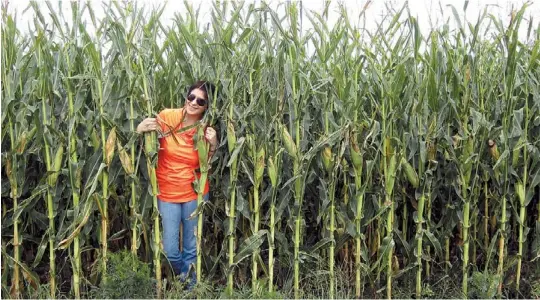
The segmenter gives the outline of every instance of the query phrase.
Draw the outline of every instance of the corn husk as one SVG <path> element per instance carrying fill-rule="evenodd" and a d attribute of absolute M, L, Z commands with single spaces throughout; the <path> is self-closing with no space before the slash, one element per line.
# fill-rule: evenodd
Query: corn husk
<path fill-rule="evenodd" d="M 514 149 L 512 151 L 512 167 L 516 168 L 518 164 L 521 153 L 521 152 L 519 147 L 514 147 Z"/>
<path fill-rule="evenodd" d="M 418 188 L 419 184 L 419 179 L 418 175 L 412 165 L 403 157 L 402 156 L 401 163 L 402 165 L 407 178 L 410 183 L 414 188 Z"/>
<path fill-rule="evenodd" d="M 333 161 L 333 156 L 332 151 L 330 147 L 325 147 L 322 154 L 322 159 L 324 167 L 327 172 L 330 172 L 332 167 Z"/>
<path fill-rule="evenodd" d="M 277 185 L 277 170 L 274 162 L 272 157 L 269 157 L 268 160 L 268 164 L 267 166 L 268 172 L 272 186 L 273 187 L 275 188 Z"/>
<path fill-rule="evenodd" d="M 18 142 L 18 146 L 16 151 L 18 154 L 22 154 L 24 151 L 29 140 L 30 141 L 31 141 L 37 131 L 37 127 L 34 127 L 33 129 L 29 131 L 25 131 L 21 136 Z"/>
<path fill-rule="evenodd" d="M 362 167 L 363 162 L 362 161 L 362 155 L 358 146 L 356 143 L 351 143 L 350 151 L 351 155 L 351 159 L 354 167 L 356 170 L 360 170 Z"/>
<path fill-rule="evenodd" d="M 494 161 L 498 161 L 498 160 L 500 156 L 497 146 L 497 145 L 494 140 L 489 140 L 488 143 L 488 151 L 490 155 L 493 159 Z"/>
<path fill-rule="evenodd" d="M 109 167 L 114 155 L 116 143 L 116 130 L 114 127 L 110 132 L 106 142 L 106 148 L 105 146 L 106 156 L 106 163 Z"/>
<path fill-rule="evenodd" d="M 296 146 L 293 140 L 286 127 L 287 126 L 282 126 L 281 130 L 282 132 L 282 140 L 285 146 L 286 151 L 292 156 L 295 157 L 297 156 L 297 151 Z"/>
<path fill-rule="evenodd" d="M 428 160 L 433 161 L 435 161 L 437 149 L 436 148 L 436 143 L 432 142 L 429 142 L 428 145 L 428 152 L 427 150 L 428 156 Z"/>
<path fill-rule="evenodd" d="M 117 145 L 119 156 L 122 166 L 124 170 L 128 175 L 132 175 L 134 171 L 132 165 L 132 161 L 129 155 L 119 142 L 117 139 Z"/>
<path fill-rule="evenodd" d="M 389 159 L 388 166 L 388 174 L 386 174 L 386 179 L 385 188 L 386 192 L 388 195 L 392 194 L 392 193 L 394 186 L 397 163 L 397 160 L 396 155 L 392 155 Z"/>
<path fill-rule="evenodd" d="M 518 182 L 515 185 L 515 191 L 517 195 L 521 205 L 524 205 L 525 199 L 525 188 L 523 184 L 524 183 Z"/>
<path fill-rule="evenodd" d="M 17 190 L 17 185 L 16 183 L 14 173 L 13 175 L 12 163 L 11 159 L 7 159 L 6 162 L 6 166 L 5 170 L 8 177 L 9 182 L 11 187 L 10 196 L 12 198 L 16 197 L 18 191 Z"/>
<path fill-rule="evenodd" d="M 57 150 L 55 154 L 55 155 L 52 167 L 52 173 L 50 176 L 49 182 L 50 186 L 54 186 L 56 183 L 62 164 L 62 160 L 64 152 L 64 148 L 62 144 L 61 144 Z"/>
<path fill-rule="evenodd" d="M 91 134 L 90 133 L 90 138 L 92 145 L 94 149 L 98 149 L 100 146 L 100 139 L 99 139 L 96 131 L 93 127 Z"/>
<path fill-rule="evenodd" d="M 232 123 L 232 122 L 229 121 L 227 124 L 227 135 L 228 147 L 229 153 L 232 153 L 233 152 L 236 145 L 236 136 L 234 127 Z"/>
<path fill-rule="evenodd" d="M 263 174 L 264 174 L 265 162 L 265 152 L 264 148 L 261 148 L 257 153 L 257 158 L 255 164 L 255 182 L 257 186 L 262 182 Z"/>

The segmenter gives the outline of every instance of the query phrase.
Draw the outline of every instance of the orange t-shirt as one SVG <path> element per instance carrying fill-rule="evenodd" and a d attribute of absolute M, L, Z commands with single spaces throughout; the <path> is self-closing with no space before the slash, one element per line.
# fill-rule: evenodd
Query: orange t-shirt
<path fill-rule="evenodd" d="M 158 198 L 163 201 L 168 202 L 182 203 L 197 199 L 197 194 L 194 189 L 192 184 L 195 179 L 194 171 L 199 168 L 199 163 L 198 152 L 194 148 L 194 144 L 193 137 L 196 132 L 196 127 L 180 133 L 175 132 L 182 128 L 182 122 L 183 108 L 178 109 L 166 109 L 160 112 L 159 116 L 164 123 L 159 122 L 163 133 L 167 133 L 171 130 L 166 124 L 174 128 L 173 133 L 165 137 L 159 138 L 160 148 L 158 154 L 158 163 L 156 173 L 159 189 L 159 193 Z M 209 190 L 209 185 L 207 181 L 204 191 L 205 195 Z M 174 141 L 173 134 L 178 142 Z M 200 172 L 197 176 L 200 177 Z"/>

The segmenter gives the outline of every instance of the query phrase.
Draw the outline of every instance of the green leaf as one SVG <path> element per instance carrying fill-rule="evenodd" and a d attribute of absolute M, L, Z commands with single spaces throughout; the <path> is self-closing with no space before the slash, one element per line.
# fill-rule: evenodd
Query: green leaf
<path fill-rule="evenodd" d="M 233 263 L 234 265 L 238 265 L 241 261 L 253 254 L 254 250 L 259 250 L 264 240 L 263 237 L 267 234 L 267 230 L 261 230 L 256 233 L 243 241 L 239 248 L 239 249 L 234 258 Z"/>
<path fill-rule="evenodd" d="M 436 252 L 439 257 L 442 257 L 442 248 L 438 239 L 434 236 L 432 232 L 428 230 L 424 230 L 424 234 L 428 237 L 428 239 L 435 249 Z"/>
<path fill-rule="evenodd" d="M 2 253 L 4 258 L 9 258 L 13 263 L 17 264 L 22 271 L 23 275 L 26 280 L 34 289 L 35 290 L 37 290 L 40 283 L 40 282 L 39 278 L 35 272 L 30 269 L 27 265 L 20 261 L 16 261 L 13 257 L 7 254 L 4 247 L 2 247 Z"/>
<path fill-rule="evenodd" d="M 246 138 L 242 137 L 238 139 L 233 152 L 226 166 L 229 167 L 231 167 L 232 163 L 233 163 L 237 160 L 240 153 L 243 149 L 243 147 L 245 139 Z"/>

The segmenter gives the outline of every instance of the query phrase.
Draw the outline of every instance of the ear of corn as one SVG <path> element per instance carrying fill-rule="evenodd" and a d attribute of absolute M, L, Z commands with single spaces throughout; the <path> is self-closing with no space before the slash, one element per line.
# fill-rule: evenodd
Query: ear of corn
<path fill-rule="evenodd" d="M 419 188 L 419 178 L 417 174 L 415 169 L 412 166 L 405 158 L 406 157 L 402 157 L 401 160 L 401 165 L 404 169 L 405 174 L 407 179 L 411 185 L 415 188 Z"/>
<path fill-rule="evenodd" d="M 109 167 L 110 165 L 114 155 L 116 143 L 116 130 L 114 127 L 109 133 L 106 143 L 105 149 L 106 155 L 106 163 Z"/>
<path fill-rule="evenodd" d="M 281 126 L 281 130 L 282 140 L 283 144 L 289 155 L 293 157 L 297 157 L 298 154 L 296 145 L 289 133 L 286 127 L 287 126 Z"/>
<path fill-rule="evenodd" d="M 94 149 L 99 149 L 100 145 L 100 142 L 95 129 L 92 129 L 90 136 L 90 138 L 92 145 Z"/>
<path fill-rule="evenodd" d="M 325 169 L 329 174 L 333 166 L 333 158 L 332 151 L 330 147 L 325 147 L 322 154 L 322 159 Z"/>
<path fill-rule="evenodd" d="M 236 138 L 234 126 L 231 121 L 227 122 L 227 133 L 228 149 L 231 154 L 234 150 L 236 145 Z"/>
<path fill-rule="evenodd" d="M 32 140 L 37 131 L 37 127 L 34 126 L 30 131 L 24 131 L 18 142 L 17 151 L 18 154 L 22 154 L 24 151 L 28 142 Z"/>
<path fill-rule="evenodd" d="M 269 157 L 268 160 L 267 168 L 270 180 L 273 187 L 276 187 L 277 185 L 277 171 L 272 157 Z"/>
<path fill-rule="evenodd" d="M 350 148 L 351 159 L 354 167 L 355 169 L 359 170 L 362 168 L 363 162 L 362 155 L 358 146 L 354 143 L 353 143 Z"/>
<path fill-rule="evenodd" d="M 52 174 L 51 174 L 49 183 L 52 188 L 56 185 L 57 181 L 62 165 L 64 150 L 64 148 L 62 144 L 60 144 L 55 154 L 54 160 L 53 161 Z"/>
<path fill-rule="evenodd" d="M 124 170 L 128 175 L 132 175 L 134 171 L 131 159 L 129 155 L 125 149 L 120 143 L 117 139 L 117 141 L 116 146 L 118 150 L 119 156 L 122 166 Z"/>
<path fill-rule="evenodd" d="M 257 153 L 256 159 L 256 163 L 254 168 L 255 172 L 255 179 L 256 187 L 257 187 L 262 183 L 265 166 L 265 152 L 264 148 L 261 147 Z"/>
<path fill-rule="evenodd" d="M 495 162 L 497 162 L 499 159 L 500 155 L 498 150 L 497 145 L 494 140 L 489 140 L 488 143 L 488 147 L 489 153 Z"/>

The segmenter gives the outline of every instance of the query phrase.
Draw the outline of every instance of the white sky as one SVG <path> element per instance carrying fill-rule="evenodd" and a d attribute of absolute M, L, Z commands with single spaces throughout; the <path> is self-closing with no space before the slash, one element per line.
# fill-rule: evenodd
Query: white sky
<path fill-rule="evenodd" d="M 451 8 L 446 5 L 453 4 L 456 8 L 463 22 L 464 17 L 470 22 L 474 24 L 480 12 L 486 7 L 488 12 L 501 19 L 506 26 L 509 22 L 512 9 L 519 10 L 527 1 L 530 5 L 525 15 L 525 22 L 521 23 L 520 38 L 524 42 L 527 29 L 532 16 L 536 16 L 532 27 L 537 30 L 540 18 L 540 0 L 470 0 L 467 10 L 463 12 L 464 0 L 409 0 L 409 7 L 411 14 L 416 17 L 423 35 L 427 35 L 432 28 L 442 24 L 449 18 L 452 23 L 454 18 Z M 373 0 L 367 10 L 365 24 L 366 28 L 372 32 L 386 13 L 386 4 L 390 4 L 393 9 L 399 10 L 407 0 Z M 367 0 L 343 0 L 338 2 L 333 0 L 328 18 L 328 26 L 331 28 L 339 16 L 336 8 L 339 3 L 345 3 L 350 19 L 360 25 L 358 17 L 361 8 L 365 6 Z M 34 13 L 31 8 L 23 14 L 23 10 L 28 6 L 30 0 L 2 0 L 9 2 L 9 12 L 17 11 L 17 24 L 22 31 L 26 31 L 29 24 L 34 19 Z M 176 12 L 185 13 L 183 1 L 170 0 L 167 5 L 162 17 L 162 23 L 166 26 L 172 23 L 171 20 Z M 210 21 L 210 14 L 209 10 L 212 6 L 212 0 L 203 0 L 201 1 L 187 1 L 193 4 L 195 8 L 201 5 L 200 14 L 200 25 L 203 26 Z M 311 10 L 321 13 L 324 6 L 324 0 L 305 0 L 301 2 L 306 12 Z M 92 3 L 98 19 L 102 16 L 102 1 L 89 1 Z M 139 1 L 149 7 L 166 2 L 158 0 Z M 63 1 L 63 12 L 66 16 L 70 15 L 69 1 Z M 271 8 L 285 1 L 269 0 Z M 303 29 L 307 29 L 310 23 L 308 19 L 304 17 Z M 47 11 L 44 1 L 38 1 L 41 6 Z M 53 6 L 58 10 L 58 1 L 52 1 Z M 246 4 L 260 1 L 246 0 Z M 49 16 L 44 12 L 45 17 Z"/>

